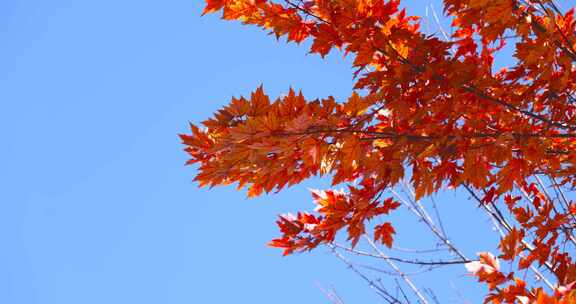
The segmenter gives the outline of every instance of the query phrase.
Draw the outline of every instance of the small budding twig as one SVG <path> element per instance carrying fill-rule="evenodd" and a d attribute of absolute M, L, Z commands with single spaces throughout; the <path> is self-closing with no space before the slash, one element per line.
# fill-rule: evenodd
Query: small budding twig
<path fill-rule="evenodd" d="M 445 251 L 447 250 L 446 248 L 442 248 L 424 249 L 419 249 L 405 248 L 396 246 L 392 246 L 391 248 L 397 251 L 409 253 L 421 254 L 434 253 Z"/>
<path fill-rule="evenodd" d="M 428 302 L 416 286 L 406 274 L 402 272 L 400 268 L 396 266 L 396 265 L 393 261 L 389 259 L 387 255 L 378 248 L 374 243 L 371 238 L 366 235 L 363 235 L 365 239 L 378 255 L 382 257 L 392 269 L 397 272 L 400 276 L 415 294 L 421 303 L 428 304 Z"/>
<path fill-rule="evenodd" d="M 355 264 L 359 267 L 360 267 L 377 272 L 386 274 L 392 276 L 400 276 L 398 273 L 391 271 L 371 266 L 367 265 L 359 264 Z M 404 274 L 411 276 L 419 275 L 433 270 L 437 267 L 432 266 L 428 266 L 428 268 L 423 269 L 423 270 L 411 272 L 407 272 Z"/>
<path fill-rule="evenodd" d="M 389 257 L 383 258 L 381 255 L 359 250 L 333 243 L 334 246 L 354 254 L 364 256 L 382 259 L 387 259 L 396 262 L 410 264 L 425 266 L 435 266 L 452 265 L 463 264 L 474 261 L 472 260 L 450 260 L 428 261 L 423 261 L 415 259 L 414 260 L 398 258 L 399 257 Z"/>
<path fill-rule="evenodd" d="M 440 303 L 436 295 L 432 289 L 428 288 L 426 288 L 425 291 L 432 299 L 435 304 L 440 304 Z"/>
<path fill-rule="evenodd" d="M 423 214 L 421 212 L 418 208 L 414 207 L 412 200 L 406 200 L 395 191 L 391 189 L 391 191 L 398 199 L 402 203 L 409 208 L 409 210 L 417 216 L 431 231 L 448 249 L 452 253 L 463 261 L 469 261 L 469 259 L 456 247 L 451 243 L 448 239 L 438 228 L 431 220 L 429 216 L 427 217 Z M 415 198 L 414 193 L 411 193 Z"/>
<path fill-rule="evenodd" d="M 337 251 L 335 246 L 332 244 L 328 244 L 328 246 L 331 250 L 334 255 L 341 261 L 347 265 L 349 269 L 350 269 L 354 272 L 366 282 L 369 286 L 372 289 L 380 296 L 390 304 L 402 304 L 402 302 L 394 296 L 387 291 L 383 286 L 378 285 L 371 279 L 355 267 L 354 264 L 347 259 L 341 254 Z"/>
<path fill-rule="evenodd" d="M 397 290 L 400 291 L 400 292 L 405 300 L 408 301 L 409 301 L 409 300 L 402 287 L 396 278 L 395 280 L 394 280 L 397 286 Z"/>
<path fill-rule="evenodd" d="M 317 288 L 326 296 L 331 303 L 336 304 L 345 304 L 345 303 L 333 287 L 329 290 L 324 289 L 320 284 L 316 284 Z"/>

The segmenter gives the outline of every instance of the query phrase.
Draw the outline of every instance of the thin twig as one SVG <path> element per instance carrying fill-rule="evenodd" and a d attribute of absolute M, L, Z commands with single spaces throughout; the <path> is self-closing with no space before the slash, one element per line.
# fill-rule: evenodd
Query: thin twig
<path fill-rule="evenodd" d="M 435 266 L 448 265 L 463 264 L 468 263 L 474 260 L 449 260 L 429 261 L 425 261 L 405 259 L 396 257 L 387 257 L 387 259 L 397 262 L 409 264 L 428 266 L 432 265 Z M 354 254 L 364 256 L 382 259 L 385 259 L 381 255 L 368 252 L 348 247 L 335 243 L 333 243 L 334 246 Z"/>
<path fill-rule="evenodd" d="M 366 235 L 363 236 L 368 243 L 374 250 L 376 252 L 384 259 L 391 268 L 395 270 L 415 294 L 419 301 L 424 304 L 428 304 L 428 302 L 417 287 L 411 280 L 408 275 L 402 272 L 400 268 L 396 266 L 396 264 L 383 252 L 375 245 L 371 238 Z"/>
<path fill-rule="evenodd" d="M 372 280 L 363 273 L 356 268 L 352 263 L 336 250 L 336 247 L 331 244 L 327 244 L 331 249 L 333 254 L 340 260 L 345 263 L 348 267 L 350 269 L 363 279 L 369 286 L 371 288 L 379 295 L 389 303 L 392 304 L 402 304 L 402 302 L 392 295 L 385 289 L 378 285 Z"/>

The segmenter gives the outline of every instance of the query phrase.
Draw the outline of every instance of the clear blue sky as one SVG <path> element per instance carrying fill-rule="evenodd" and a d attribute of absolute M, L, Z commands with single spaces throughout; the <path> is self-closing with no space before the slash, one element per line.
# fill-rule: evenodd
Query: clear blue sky
<path fill-rule="evenodd" d="M 287 91 L 290 86 L 303 90 L 307 97 L 349 96 L 352 84 L 351 69 L 339 53 L 322 60 L 293 45 L 280 44 L 262 31 L 219 20 L 215 15 L 200 17 L 203 2 L 196 0 L 154 1 L 150 0 L 96 1 L 60 0 L 1 0 L 0 5 L 0 227 L 0 303 L 14 304 L 237 303 L 329 303 L 315 284 L 334 286 L 348 303 L 381 303 L 365 284 L 323 248 L 309 254 L 281 257 L 281 252 L 264 245 L 278 234 L 274 223 L 277 213 L 313 209 L 307 187 L 321 187 L 322 181 L 312 181 L 278 194 L 250 200 L 232 188 L 200 189 L 191 182 L 195 169 L 182 166 L 187 158 L 176 134 L 187 131 L 187 121 L 200 122 L 235 95 L 247 94 L 262 83 L 273 97 Z M 468 244 L 465 252 L 472 257 L 476 251 L 489 249 L 495 235 L 481 236 L 489 227 L 485 218 L 465 196 L 449 195 L 442 199 L 441 209 L 454 241 Z M 448 280 L 475 302 L 479 301 L 473 278 L 465 276 L 464 267 L 456 267 L 447 275 L 429 276 L 419 281 L 437 289 L 449 303 L 459 301 Z M 401 226 L 406 236 L 400 244 L 408 248 L 428 244 L 416 222 Z M 406 1 L 411 10 L 422 14 L 424 5 L 433 2 L 441 12 L 439 1 Z M 383 276 L 385 284 L 391 284 L 391 278 Z"/>

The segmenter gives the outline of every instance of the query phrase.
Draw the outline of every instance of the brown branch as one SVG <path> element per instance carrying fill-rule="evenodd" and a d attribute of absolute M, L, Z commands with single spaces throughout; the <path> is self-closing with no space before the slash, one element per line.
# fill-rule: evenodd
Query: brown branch
<path fill-rule="evenodd" d="M 272 135 L 285 136 L 295 136 L 328 133 L 356 133 L 368 135 L 374 135 L 374 137 L 366 137 L 362 139 L 366 140 L 389 139 L 398 139 L 405 138 L 405 139 L 418 141 L 423 140 L 452 139 L 464 138 L 468 139 L 491 138 L 497 138 L 507 134 L 517 139 L 536 138 L 576 138 L 576 133 L 545 134 L 539 133 L 519 133 L 515 132 L 483 133 L 478 133 L 455 135 L 422 135 L 402 133 L 372 131 L 349 129 L 321 129 L 309 128 L 308 130 L 299 132 L 273 132 Z"/>
<path fill-rule="evenodd" d="M 327 245 L 329 246 L 332 252 L 336 257 L 347 265 L 349 269 L 350 269 L 363 279 L 364 281 L 368 283 L 369 287 L 373 289 L 376 293 L 386 300 L 389 304 L 402 304 L 402 302 L 398 299 L 392 295 L 385 289 L 378 285 L 372 280 L 363 273 L 356 268 L 352 263 L 341 254 L 337 251 L 335 246 L 331 244 Z"/>
<path fill-rule="evenodd" d="M 475 261 L 473 260 L 464 259 L 454 260 L 423 261 L 416 259 L 406 259 L 395 257 L 387 257 L 389 260 L 401 263 L 417 265 L 426 266 L 440 266 L 462 264 L 464 264 Z M 357 255 L 371 257 L 375 258 L 384 259 L 382 256 L 368 252 L 360 250 L 355 249 L 334 243 L 333 245 L 336 247 Z"/>
<path fill-rule="evenodd" d="M 364 238 L 378 255 L 385 260 L 390 267 L 399 274 L 404 281 L 410 288 L 414 293 L 421 303 L 428 304 L 427 300 L 418 288 L 406 274 L 394 263 L 392 261 L 385 253 L 378 248 L 371 238 L 364 234 Z"/>

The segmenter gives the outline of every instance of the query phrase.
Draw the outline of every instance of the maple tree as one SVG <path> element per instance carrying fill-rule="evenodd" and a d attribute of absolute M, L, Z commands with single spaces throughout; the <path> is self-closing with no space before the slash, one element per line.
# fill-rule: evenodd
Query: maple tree
<path fill-rule="evenodd" d="M 258 26 L 290 42 L 310 41 L 310 52 L 325 56 L 335 48 L 353 57 L 355 89 L 347 100 L 339 101 L 332 97 L 310 101 L 291 89 L 286 96 L 271 100 L 260 86 L 247 98 L 235 98 L 202 124 L 204 129 L 192 124 L 190 134 L 180 135 L 190 156 L 189 164 L 200 164 L 196 179 L 202 187 L 238 183 L 238 188 L 247 187 L 249 197 L 280 190 L 316 175 L 329 177 L 334 185 L 345 185 L 346 191 L 336 190 L 312 191 L 316 211 L 280 216 L 277 223 L 282 235 L 269 244 L 284 250 L 284 254 L 313 249 L 322 244 L 332 246 L 339 231 L 347 234 L 352 251 L 361 238 L 391 247 L 395 236 L 393 211 L 403 203 L 388 192 L 406 179 L 414 192 L 412 206 L 418 212 L 419 205 L 413 203 L 447 188 L 465 190 L 495 222 L 502 234 L 498 255 L 482 251 L 476 260 L 469 260 L 430 223 L 430 229 L 489 291 L 484 302 L 499 303 L 576 303 L 576 264 L 571 255 L 575 246 L 576 205 L 566 193 L 576 188 L 576 24 L 574 9 L 562 10 L 553 0 L 444 0 L 444 12 L 451 20 L 451 34 L 431 35 L 421 31 L 418 17 L 408 15 L 398 0 L 207 0 L 204 13 L 222 12 L 222 18 Z M 508 49 L 513 51 L 514 62 L 506 68 L 497 69 L 496 55 Z M 519 273 L 525 269 L 534 269 L 543 280 L 528 283 Z M 391 303 L 404 302 L 381 290 L 385 299 Z M 510 271 L 501 270 L 500 260 L 513 266 Z M 375 217 L 387 220 L 378 225 L 369 224 Z M 419 302 L 427 302 L 422 295 L 413 287 Z M 391 262 L 381 251 L 380 256 Z"/>

